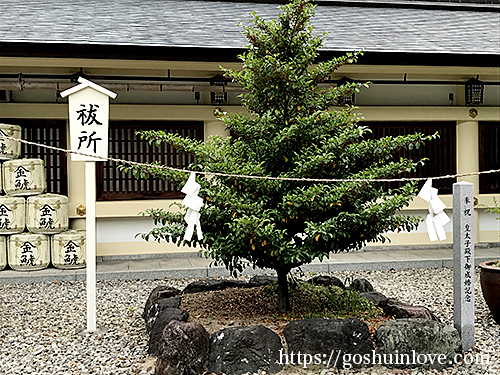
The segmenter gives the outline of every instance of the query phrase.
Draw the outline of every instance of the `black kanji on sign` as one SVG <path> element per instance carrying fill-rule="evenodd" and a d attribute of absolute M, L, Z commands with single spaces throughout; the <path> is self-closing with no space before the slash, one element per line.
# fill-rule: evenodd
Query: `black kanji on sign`
<path fill-rule="evenodd" d="M 82 131 L 80 134 L 79 138 L 79 142 L 78 149 L 79 151 L 82 147 L 82 145 L 85 145 L 85 141 L 87 143 L 85 147 L 86 149 L 90 148 L 92 144 L 93 146 L 93 152 L 96 153 L 97 151 L 97 141 L 102 140 L 100 137 L 96 138 L 93 137 L 97 134 L 94 130 L 89 136 L 86 131 Z"/>
<path fill-rule="evenodd" d="M 95 124 L 98 125 L 102 125 L 102 123 L 98 121 L 96 117 L 97 115 L 97 111 L 100 107 L 96 104 L 89 104 L 89 108 L 87 109 L 85 104 L 81 104 L 79 105 L 84 108 L 77 111 L 76 111 L 78 115 L 77 120 L 79 120 L 80 121 L 82 126 Z"/>

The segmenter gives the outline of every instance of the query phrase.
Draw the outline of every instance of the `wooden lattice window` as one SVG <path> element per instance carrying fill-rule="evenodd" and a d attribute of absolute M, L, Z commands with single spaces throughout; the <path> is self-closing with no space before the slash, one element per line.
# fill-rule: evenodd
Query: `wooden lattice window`
<path fill-rule="evenodd" d="M 363 121 L 362 124 L 369 127 L 373 130 L 373 137 L 378 139 L 387 136 L 396 136 L 417 133 L 428 135 L 439 133 L 440 138 L 426 143 L 417 149 L 409 150 L 403 150 L 394 156 L 396 161 L 401 157 L 417 160 L 424 158 L 430 159 L 422 166 L 418 166 L 416 173 L 405 173 L 399 177 L 432 177 L 452 174 L 456 174 L 456 122 L 367 122 Z M 433 180 L 433 186 L 439 188 L 439 194 L 452 194 L 452 185 L 457 179 L 443 179 L 441 180 Z M 396 188 L 402 184 L 398 183 L 391 183 L 386 185 L 389 188 Z M 420 182 L 419 184 L 420 188 L 424 182 Z"/>
<path fill-rule="evenodd" d="M 500 169 L 500 122 L 479 122 L 479 145 L 480 149 L 479 164 L 481 171 Z M 480 193 L 500 193 L 500 173 L 493 173 L 489 174 L 484 174 L 480 175 Z"/>
<path fill-rule="evenodd" d="M 160 130 L 177 133 L 185 137 L 201 140 L 203 139 L 203 122 L 143 121 L 110 121 L 109 128 L 109 157 L 144 163 L 150 163 L 158 160 L 161 164 L 179 168 L 183 168 L 195 162 L 194 157 L 177 151 L 172 146 L 164 144 L 160 147 L 150 145 L 134 133 L 139 130 Z M 117 169 L 117 164 L 113 162 L 97 163 L 97 199 L 102 201 L 134 199 L 168 199 L 182 197 L 179 188 L 172 184 L 157 178 L 141 179 L 135 178 L 131 172 L 126 173 Z"/>
<path fill-rule="evenodd" d="M 68 191 L 67 168 L 67 158 L 66 153 L 46 148 L 22 143 L 21 150 L 21 158 L 39 158 L 44 160 L 47 186 L 47 192 L 56 194 L 67 195 Z M 66 149 L 67 148 L 66 137 L 66 120 L 45 120 L 1 119 L 0 122 L 22 126 L 22 139 L 45 145 Z"/>

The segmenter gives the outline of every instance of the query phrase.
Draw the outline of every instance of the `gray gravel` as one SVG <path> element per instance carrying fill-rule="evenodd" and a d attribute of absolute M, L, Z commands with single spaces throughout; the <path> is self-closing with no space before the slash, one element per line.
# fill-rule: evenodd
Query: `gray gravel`
<path fill-rule="evenodd" d="M 147 335 L 141 315 L 145 301 L 153 287 L 166 284 L 182 288 L 192 280 L 153 280 L 105 281 L 97 283 L 98 331 L 90 334 L 86 332 L 86 291 L 84 282 L 59 282 L 32 284 L 0 284 L 0 374 L 51 374 L 153 374 L 154 360 L 147 356 Z M 417 269 L 413 270 L 359 272 L 341 272 L 334 274 L 342 279 L 361 277 L 367 278 L 377 290 L 389 296 L 396 297 L 405 302 L 427 306 L 435 312 L 442 321 L 452 324 L 453 302 L 452 269 Z M 410 374 L 414 375 L 435 374 L 482 374 L 495 375 L 500 374 L 500 328 L 490 316 L 481 293 L 478 273 L 476 279 L 476 353 L 490 354 L 490 364 L 459 365 L 442 371 L 428 370 L 394 370 L 379 366 L 361 370 L 305 370 L 298 368 L 285 368 L 282 374 L 320 374 L 324 375 L 343 374 Z"/>

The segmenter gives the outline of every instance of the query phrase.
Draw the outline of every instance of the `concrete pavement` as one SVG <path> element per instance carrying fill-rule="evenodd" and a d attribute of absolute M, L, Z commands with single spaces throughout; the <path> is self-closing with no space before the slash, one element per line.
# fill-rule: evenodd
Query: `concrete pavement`
<path fill-rule="evenodd" d="M 316 261 L 300 268 L 306 272 L 324 272 L 370 270 L 406 269 L 411 268 L 437 268 L 453 266 L 453 252 L 451 248 L 437 247 L 433 249 L 406 249 L 371 251 L 367 251 L 333 254 L 322 262 Z M 151 279 L 176 278 L 197 278 L 223 276 L 230 276 L 225 268 L 212 265 L 212 260 L 206 259 L 194 254 L 179 258 L 169 258 L 127 259 L 115 260 L 111 257 L 99 258 L 97 264 L 97 280 Z M 0 284 L 64 281 L 80 281 L 86 279 L 86 269 L 64 270 L 57 269 L 52 267 L 36 271 L 15 271 L 7 269 L 0 271 Z M 475 261 L 476 265 L 484 261 L 500 259 L 500 247 L 494 247 L 482 245 L 476 245 L 475 252 Z M 243 274 L 268 274 L 273 272 L 268 269 L 253 269 L 249 267 Z"/>

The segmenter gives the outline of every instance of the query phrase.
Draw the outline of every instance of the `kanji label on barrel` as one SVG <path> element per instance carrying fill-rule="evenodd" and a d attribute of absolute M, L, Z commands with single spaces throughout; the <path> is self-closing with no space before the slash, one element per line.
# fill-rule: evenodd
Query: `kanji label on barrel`
<path fill-rule="evenodd" d="M 6 204 L 1 204 L 0 207 L 0 229 L 7 229 L 7 230 L 11 229 L 11 218 L 12 210 L 5 205 Z"/>
<path fill-rule="evenodd" d="M 21 251 L 20 262 L 21 265 L 33 266 L 37 265 L 35 263 L 35 250 L 38 248 L 29 242 L 24 242 L 20 247 Z"/>

